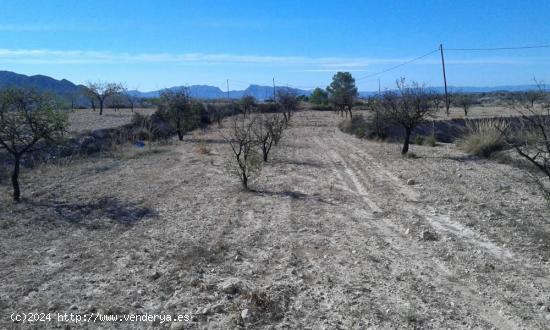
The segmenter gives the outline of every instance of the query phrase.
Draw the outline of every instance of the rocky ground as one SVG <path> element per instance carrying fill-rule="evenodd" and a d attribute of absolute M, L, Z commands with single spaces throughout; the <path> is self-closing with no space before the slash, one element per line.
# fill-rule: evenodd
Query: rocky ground
<path fill-rule="evenodd" d="M 328 329 L 449 328 L 497 329 L 550 329 L 550 214 L 536 187 L 527 183 L 527 172 L 511 165 L 468 157 L 451 144 L 411 147 L 417 158 L 404 158 L 399 155 L 400 145 L 360 140 L 337 129 L 339 118 L 331 112 L 308 112 L 297 113 L 291 128 L 249 193 L 241 190 L 237 181 L 223 172 L 229 149 L 216 128 L 188 136 L 185 141 L 155 147 L 152 151 L 128 148 L 90 159 L 75 160 L 67 165 L 47 165 L 22 174 L 24 202 L 14 206 L 9 200 L 9 186 L 0 186 L 0 328 L 88 328 L 137 329 L 168 328 Z M 118 323 L 62 323 L 55 321 L 31 325 L 11 322 L 8 316 L 14 311 L 119 314 L 167 313 L 192 315 L 190 322 Z"/>

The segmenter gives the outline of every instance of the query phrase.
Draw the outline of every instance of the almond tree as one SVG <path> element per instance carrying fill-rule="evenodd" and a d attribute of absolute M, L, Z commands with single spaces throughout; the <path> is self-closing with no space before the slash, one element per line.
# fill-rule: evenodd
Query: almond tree
<path fill-rule="evenodd" d="M 283 118 L 287 124 L 291 121 L 292 113 L 297 109 L 299 102 L 296 93 L 290 90 L 286 89 L 282 89 L 277 92 L 277 96 L 276 100 L 279 105 L 283 113 Z"/>
<path fill-rule="evenodd" d="M 256 99 L 252 96 L 248 95 L 244 95 L 239 102 L 240 106 L 242 107 L 242 111 L 245 116 L 253 111 L 257 104 Z"/>
<path fill-rule="evenodd" d="M 281 138 L 285 125 L 284 119 L 278 114 L 265 114 L 257 117 L 252 128 L 253 133 L 259 146 L 262 151 L 263 159 L 264 163 L 268 161 L 268 156 L 273 146 L 278 144 Z"/>
<path fill-rule="evenodd" d="M 21 194 L 20 190 L 19 179 L 21 159 L 25 154 L 29 154 L 39 150 L 38 146 L 46 142 L 55 142 L 63 133 L 67 125 L 67 114 L 59 111 L 55 100 L 50 95 L 28 90 L 16 89 L 8 89 L 0 92 L 0 147 L 6 150 L 13 158 L 14 167 L 11 178 L 13 189 L 13 198 L 15 202 L 19 202 Z"/>
<path fill-rule="evenodd" d="M 244 189 L 249 190 L 249 180 L 261 171 L 262 162 L 256 149 L 257 145 L 257 141 L 252 130 L 255 124 L 255 119 L 247 119 L 243 116 L 234 116 L 231 122 L 231 126 L 228 134 L 222 134 L 222 136 L 229 145 L 232 152 L 232 156 L 226 164 L 226 168 L 229 173 L 238 177 Z"/>
<path fill-rule="evenodd" d="M 171 124 L 176 130 L 179 140 L 182 141 L 185 133 L 189 130 L 195 128 L 198 121 L 198 118 L 192 108 L 192 102 L 189 92 L 187 88 L 181 88 L 177 90 L 166 90 L 162 92 L 159 101 L 159 110 L 166 115 Z"/>
<path fill-rule="evenodd" d="M 406 154 L 409 149 L 410 137 L 413 130 L 426 119 L 432 116 L 438 111 L 434 105 L 433 98 L 435 96 L 424 87 L 415 82 L 410 85 L 406 85 L 404 77 L 397 81 L 397 91 L 386 91 L 382 96 L 381 103 L 389 119 L 403 127 L 405 131 L 405 138 L 401 154 Z"/>
<path fill-rule="evenodd" d="M 454 95 L 453 96 L 453 101 L 455 105 L 462 108 L 464 112 L 464 116 L 466 117 L 468 116 L 468 112 L 471 107 L 474 103 L 474 99 L 472 95 L 471 94 L 463 93 L 458 93 Z"/>
<path fill-rule="evenodd" d="M 95 108 L 94 100 L 98 101 L 100 112 L 99 114 L 102 115 L 103 113 L 104 103 L 106 99 L 110 97 L 121 93 L 124 89 L 122 85 L 118 83 L 94 82 L 96 83 L 88 82 L 86 85 L 86 94 L 92 99 L 92 104 Z"/>
<path fill-rule="evenodd" d="M 521 115 L 521 122 L 512 135 L 508 134 L 508 139 L 518 154 L 533 165 L 550 180 L 550 95 L 546 92 L 543 84 L 537 82 L 538 87 L 537 94 L 532 98 L 541 103 L 539 107 L 538 105 L 530 99 L 522 98 L 517 99 L 513 104 L 514 109 Z M 537 180 L 545 193 L 546 197 L 550 199 L 550 190 L 543 184 Z"/>

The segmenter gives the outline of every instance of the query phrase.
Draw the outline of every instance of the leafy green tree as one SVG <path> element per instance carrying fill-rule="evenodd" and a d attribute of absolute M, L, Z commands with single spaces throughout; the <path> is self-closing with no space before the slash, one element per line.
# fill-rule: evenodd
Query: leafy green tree
<path fill-rule="evenodd" d="M 339 72 L 334 75 L 331 84 L 327 88 L 328 93 L 330 102 L 334 104 L 335 108 L 339 110 L 343 116 L 344 112 L 347 110 L 351 119 L 352 115 L 352 109 L 354 102 L 358 95 L 358 91 L 355 84 L 355 80 L 349 72 Z"/>
<path fill-rule="evenodd" d="M 312 92 L 309 98 L 309 100 L 312 104 L 321 105 L 327 105 L 329 101 L 328 94 L 326 91 L 320 88 L 315 88 Z"/>
<path fill-rule="evenodd" d="M 13 158 L 14 166 L 11 178 L 13 189 L 13 198 L 15 202 L 19 202 L 21 194 L 19 182 L 20 166 L 22 157 L 26 154 L 35 153 L 44 142 L 58 142 L 68 124 L 68 118 L 66 113 L 59 110 L 56 100 L 50 94 L 45 94 L 30 90 L 16 89 L 8 89 L 0 92 L 0 147 L 6 150 Z"/>

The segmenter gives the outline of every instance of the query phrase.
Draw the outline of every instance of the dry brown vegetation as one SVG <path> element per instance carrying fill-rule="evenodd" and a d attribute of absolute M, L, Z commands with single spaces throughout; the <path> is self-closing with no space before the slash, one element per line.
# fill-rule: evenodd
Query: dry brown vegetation
<path fill-rule="evenodd" d="M 414 146 L 415 158 L 404 158 L 399 155 L 400 145 L 359 139 L 338 130 L 339 117 L 331 112 L 298 111 L 278 148 L 274 149 L 252 191 L 244 191 L 223 169 L 231 150 L 216 127 L 149 150 L 124 147 L 113 153 L 73 161 L 63 165 L 44 165 L 25 172 L 23 204 L 15 205 L 10 202 L 9 186 L 0 185 L 0 308 L 7 316 L 13 311 L 64 311 L 78 313 L 193 313 L 192 324 L 184 325 L 199 328 L 314 328 L 339 329 L 394 328 L 453 328 L 544 329 L 550 321 L 550 214 L 537 188 L 524 184 L 529 174 L 513 165 L 470 157 L 452 144 L 440 144 L 436 147 Z M 105 324 L 101 328 L 126 329 L 168 326 L 157 324 Z M 3 316 L 0 327 L 8 328 L 14 325 Z M 227 118 L 223 130 L 231 129 Z M 196 152 L 205 146 L 210 152 Z M 477 114 L 474 106 L 468 116 Z"/>

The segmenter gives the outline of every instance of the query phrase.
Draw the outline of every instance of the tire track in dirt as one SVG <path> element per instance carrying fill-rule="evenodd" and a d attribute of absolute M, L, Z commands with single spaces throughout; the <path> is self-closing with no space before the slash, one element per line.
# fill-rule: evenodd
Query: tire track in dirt
<path fill-rule="evenodd" d="M 419 201 L 420 194 L 404 183 L 399 178 L 383 168 L 374 158 L 363 150 L 352 143 L 347 143 L 340 135 L 334 139 L 340 144 L 345 143 L 353 148 L 354 152 L 349 154 L 351 159 L 357 162 L 361 161 L 358 157 L 363 159 L 363 163 L 372 168 L 371 174 L 378 177 L 383 176 L 388 177 L 385 181 L 391 183 L 397 191 L 408 198 L 409 200 L 398 204 L 397 208 L 404 210 L 408 213 L 422 216 L 437 232 L 455 235 L 466 241 L 487 251 L 499 259 L 504 261 L 517 260 L 510 250 L 501 247 L 480 233 L 477 233 L 457 222 L 452 220 L 450 215 L 439 215 L 435 208 L 423 203 L 420 207 L 410 203 Z"/>
<path fill-rule="evenodd" d="M 403 230 L 389 218 L 385 216 L 373 222 L 373 231 L 383 237 L 390 244 L 389 248 L 393 249 L 403 260 L 405 269 L 409 265 L 420 265 L 425 271 L 420 273 L 426 274 L 427 282 L 438 283 L 438 286 L 448 288 L 450 292 L 459 292 L 462 304 L 470 306 L 470 310 L 476 310 L 483 319 L 503 329 L 515 329 L 519 323 L 504 318 L 483 299 L 471 293 L 472 285 L 464 284 L 459 281 L 453 281 L 447 280 L 455 274 L 441 262 L 429 251 L 412 244 L 409 238 L 402 234 Z M 331 136 L 322 140 L 315 138 L 316 144 L 326 151 L 322 153 L 328 156 L 332 164 L 341 177 L 348 177 L 347 182 L 351 181 L 357 194 L 364 198 L 369 190 L 374 198 L 379 199 L 383 196 L 401 195 L 406 197 L 412 202 L 417 202 L 419 194 L 411 188 L 400 184 L 400 180 L 373 160 L 371 156 L 359 149 L 351 143 L 336 136 Z M 392 205 L 386 201 L 379 201 L 380 204 L 384 203 L 384 211 L 390 211 L 387 206 L 391 206 L 391 212 L 400 206 L 407 212 L 419 213 L 425 217 L 424 212 L 417 207 L 405 206 L 408 202 Z M 376 204 L 371 198 L 367 198 L 366 202 L 369 207 Z M 377 187 L 372 181 L 385 183 L 384 187 Z M 367 161 L 360 164 L 356 153 Z M 350 146 L 354 149 L 353 154 L 344 148 Z M 484 306 L 484 310 L 480 310 L 479 306 Z M 380 211 L 382 210 L 377 206 L 375 207 Z M 400 201 L 399 197 L 394 199 Z"/>

